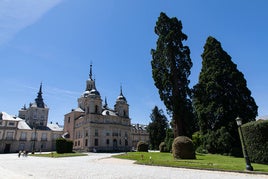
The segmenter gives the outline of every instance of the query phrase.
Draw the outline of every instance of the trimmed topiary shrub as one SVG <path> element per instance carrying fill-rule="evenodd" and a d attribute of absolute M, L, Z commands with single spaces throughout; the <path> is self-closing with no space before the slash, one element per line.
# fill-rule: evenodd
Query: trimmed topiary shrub
<path fill-rule="evenodd" d="M 173 140 L 172 149 L 173 157 L 177 159 L 196 159 L 194 147 L 192 140 L 188 137 L 184 136 L 179 136 Z"/>
<path fill-rule="evenodd" d="M 246 147 L 248 154 L 249 157 L 252 162 L 257 163 L 268 164 L 268 121 L 266 120 L 258 120 L 260 121 L 255 121 L 242 125 L 242 131 Z"/>
<path fill-rule="evenodd" d="M 159 151 L 162 152 L 169 152 L 167 149 L 167 147 L 165 143 L 166 142 L 161 142 L 159 146 Z"/>
<path fill-rule="evenodd" d="M 66 140 L 65 147 L 65 153 L 72 153 L 73 151 L 73 141 L 69 140 Z"/>
<path fill-rule="evenodd" d="M 59 153 L 72 153 L 73 145 L 73 141 L 67 140 L 63 138 L 58 138 L 56 141 L 56 152 Z"/>
<path fill-rule="evenodd" d="M 64 153 L 65 142 L 66 140 L 62 138 L 58 138 L 56 141 L 56 152 L 59 153 Z"/>
<path fill-rule="evenodd" d="M 146 143 L 142 141 L 139 141 L 137 145 L 137 151 L 140 152 L 148 152 L 149 145 Z"/>

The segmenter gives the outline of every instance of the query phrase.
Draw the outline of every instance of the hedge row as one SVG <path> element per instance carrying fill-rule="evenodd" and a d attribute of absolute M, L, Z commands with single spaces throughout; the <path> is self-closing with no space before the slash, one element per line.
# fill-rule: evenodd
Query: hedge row
<path fill-rule="evenodd" d="M 257 121 L 249 122 L 249 123 L 242 125 L 242 131 L 245 142 L 246 147 L 248 154 L 249 157 L 252 162 L 259 163 L 268 164 L 268 120 L 259 120 Z"/>
<path fill-rule="evenodd" d="M 60 138 L 56 140 L 56 152 L 59 153 L 72 153 L 73 145 L 73 141 L 68 140 L 61 138 Z"/>

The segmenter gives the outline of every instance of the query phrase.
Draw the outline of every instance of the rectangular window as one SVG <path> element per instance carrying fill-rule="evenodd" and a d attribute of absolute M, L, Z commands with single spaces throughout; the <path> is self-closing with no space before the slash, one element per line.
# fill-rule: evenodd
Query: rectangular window
<path fill-rule="evenodd" d="M 95 129 L 95 136 L 98 136 L 98 129 Z"/>
<path fill-rule="evenodd" d="M 42 141 L 46 141 L 47 139 L 47 133 L 42 133 L 41 139 Z"/>
<path fill-rule="evenodd" d="M 118 136 L 118 132 L 113 132 L 112 136 Z"/>
<path fill-rule="evenodd" d="M 7 134 L 6 139 L 9 140 L 13 140 L 13 138 L 14 132 L 7 132 Z"/>
<path fill-rule="evenodd" d="M 15 126 L 15 122 L 10 122 L 9 121 L 8 126 Z"/>
<path fill-rule="evenodd" d="M 22 132 L 20 138 L 20 140 L 26 140 L 26 132 Z"/>
<path fill-rule="evenodd" d="M 85 146 L 89 145 L 88 144 L 88 140 L 86 138 L 85 140 Z"/>
<path fill-rule="evenodd" d="M 95 139 L 94 144 L 94 146 L 98 146 L 98 139 Z"/>
<path fill-rule="evenodd" d="M 106 143 L 108 146 L 110 142 L 109 143 L 109 139 L 108 140 L 107 138 Z"/>
<path fill-rule="evenodd" d="M 42 149 L 40 150 L 45 149 L 46 149 L 46 143 L 42 143 L 40 147 Z"/>
<path fill-rule="evenodd" d="M 78 140 L 78 146 L 80 146 L 80 140 Z"/>
<path fill-rule="evenodd" d="M 20 143 L 19 146 L 19 150 L 23 151 L 25 148 L 25 143 Z"/>
<path fill-rule="evenodd" d="M 37 133 L 35 132 L 33 132 L 31 136 L 31 140 L 36 140 L 37 138 Z"/>

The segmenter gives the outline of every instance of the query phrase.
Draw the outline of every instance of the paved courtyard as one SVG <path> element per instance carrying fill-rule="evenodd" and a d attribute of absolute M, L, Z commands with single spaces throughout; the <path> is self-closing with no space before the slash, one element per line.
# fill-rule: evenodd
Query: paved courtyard
<path fill-rule="evenodd" d="M 127 179 L 170 179 L 174 178 L 193 179 L 245 179 L 267 179 L 268 175 L 256 175 L 240 173 L 224 172 L 211 171 L 174 168 L 164 167 L 148 166 L 133 164 L 134 161 L 111 158 L 111 154 L 103 154 L 89 153 L 88 156 L 79 157 L 57 158 L 31 157 L 32 156 L 18 158 L 17 154 L 0 154 L 0 178 L 7 179 L 43 179 L 41 178 L 50 179 L 58 179 L 62 178 L 67 179 L 85 179 L 89 178 L 96 179 L 120 179 L 118 178 Z"/>

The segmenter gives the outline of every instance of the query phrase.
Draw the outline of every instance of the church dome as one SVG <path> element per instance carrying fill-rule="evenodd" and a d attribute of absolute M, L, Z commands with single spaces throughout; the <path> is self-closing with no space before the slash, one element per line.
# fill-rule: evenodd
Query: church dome
<path fill-rule="evenodd" d="M 91 93 L 89 91 L 85 91 L 84 93 L 83 91 L 82 97 L 86 97 Z"/>
<path fill-rule="evenodd" d="M 122 92 L 122 87 L 120 87 L 120 93 L 118 97 L 117 96 L 117 101 L 123 101 L 127 102 L 127 101 Z"/>
<path fill-rule="evenodd" d="M 89 95 L 98 95 L 99 97 L 100 93 L 95 89 L 92 89 L 89 93 Z"/>
<path fill-rule="evenodd" d="M 126 98 L 122 95 L 120 94 L 117 98 L 117 100 L 123 101 L 121 100 L 126 101 Z"/>

